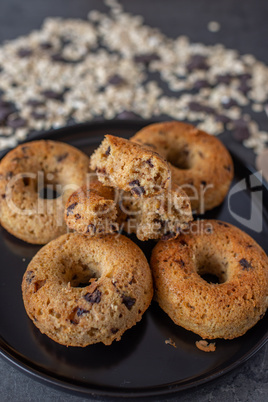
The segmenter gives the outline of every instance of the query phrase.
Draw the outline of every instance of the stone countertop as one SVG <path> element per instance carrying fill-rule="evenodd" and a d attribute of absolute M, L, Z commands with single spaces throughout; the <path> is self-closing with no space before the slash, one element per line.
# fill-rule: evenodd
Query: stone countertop
<path fill-rule="evenodd" d="M 144 0 L 129 1 L 125 0 L 122 3 L 126 11 L 144 16 L 146 23 L 159 28 L 170 37 L 175 37 L 181 34 L 185 34 L 193 41 L 209 44 L 222 43 L 227 47 L 236 49 L 242 53 L 251 53 L 263 62 L 268 63 L 267 39 L 268 35 L 268 25 L 266 19 L 268 8 L 268 3 L 264 0 L 236 2 L 229 0 L 218 2 L 207 0 L 154 1 Z M 212 382 L 161 400 L 180 401 L 246 401 L 266 401 L 268 392 L 268 344 L 248 361 L 233 371 Z M 106 10 L 105 6 L 97 0 L 56 0 L 52 1 L 30 0 L 21 1 L 17 0 L 1 0 L 0 9 L 0 42 L 6 39 L 11 39 L 40 27 L 45 17 L 50 16 L 85 18 L 91 9 Z M 62 400 L 76 402 L 90 399 L 72 395 L 49 387 L 24 374 L 1 357 L 0 362 L 0 383 L 1 401 L 58 401 Z M 218 32 L 214 33 L 208 31 L 207 24 L 211 21 L 218 21 L 223 28 Z M 242 151 L 242 156 L 251 162 L 255 161 L 254 156 L 249 150 Z"/>

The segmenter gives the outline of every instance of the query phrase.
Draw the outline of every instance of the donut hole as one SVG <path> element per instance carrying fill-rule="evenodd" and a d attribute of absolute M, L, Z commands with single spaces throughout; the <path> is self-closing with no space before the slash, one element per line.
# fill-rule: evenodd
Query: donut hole
<path fill-rule="evenodd" d="M 169 163 L 175 167 L 181 169 L 186 170 L 191 168 L 191 161 L 189 157 L 190 152 L 188 148 L 184 146 L 184 147 L 178 149 L 172 148 L 169 151 L 166 158 Z"/>
<path fill-rule="evenodd" d="M 209 256 L 211 257 L 206 257 L 202 258 L 198 261 L 197 270 L 198 275 L 205 281 L 208 283 L 217 284 L 221 284 L 226 282 L 228 278 L 228 272 L 226 263 L 225 263 L 215 256 Z"/>
<path fill-rule="evenodd" d="M 71 266 L 71 276 L 72 277 L 68 278 L 68 282 L 70 282 L 71 287 L 76 288 L 80 288 L 88 286 L 91 283 L 98 280 L 101 276 L 97 264 L 98 263 L 93 263 L 87 264 L 79 263 Z"/>

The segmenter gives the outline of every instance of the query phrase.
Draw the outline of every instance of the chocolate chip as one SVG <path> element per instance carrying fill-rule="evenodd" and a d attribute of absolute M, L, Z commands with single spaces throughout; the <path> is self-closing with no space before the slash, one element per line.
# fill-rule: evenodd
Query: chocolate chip
<path fill-rule="evenodd" d="M 209 67 L 206 61 L 206 57 L 201 55 L 196 54 L 191 57 L 187 66 L 188 71 L 191 72 L 194 70 L 207 70 Z"/>
<path fill-rule="evenodd" d="M 0 124 L 4 122 L 10 114 L 12 114 L 15 110 L 15 109 L 12 103 L 2 101 L 1 103 L 0 101 Z"/>
<path fill-rule="evenodd" d="M 45 41 L 47 42 L 41 42 L 40 44 L 40 48 L 44 50 L 47 50 L 52 48 L 53 46 L 51 42 Z"/>
<path fill-rule="evenodd" d="M 65 153 L 60 155 L 56 157 L 57 162 L 61 162 L 68 157 L 69 153 L 67 152 Z"/>
<path fill-rule="evenodd" d="M 174 232 L 170 232 L 170 231 L 168 232 L 160 238 L 162 239 L 160 240 L 166 241 L 171 239 L 175 237 L 176 235 L 176 233 Z"/>
<path fill-rule="evenodd" d="M 109 146 L 105 152 L 105 155 L 109 156 L 110 155 L 111 147 Z"/>
<path fill-rule="evenodd" d="M 238 103 L 235 99 L 231 98 L 225 99 L 225 98 L 222 100 L 222 104 L 225 109 L 230 109 L 231 107 L 238 106 Z"/>
<path fill-rule="evenodd" d="M 215 120 L 218 122 L 222 122 L 220 123 L 226 124 L 232 121 L 229 117 L 226 116 L 221 114 L 217 114 L 216 116 L 215 114 Z"/>
<path fill-rule="evenodd" d="M 108 84 L 117 86 L 118 85 L 126 84 L 125 83 L 126 81 L 119 75 L 117 74 L 115 74 L 109 78 L 108 83 Z"/>
<path fill-rule="evenodd" d="M 152 169 L 154 167 L 153 162 L 152 164 L 151 159 L 147 159 L 149 160 L 146 160 L 146 162 Z"/>
<path fill-rule="evenodd" d="M 230 172 L 231 172 L 232 168 L 231 170 L 231 165 L 226 165 L 228 166 L 224 166 L 224 170 L 225 169 Z"/>
<path fill-rule="evenodd" d="M 182 239 L 182 240 L 179 241 L 182 246 L 188 246 L 188 243 Z"/>
<path fill-rule="evenodd" d="M 86 293 L 88 294 L 84 295 L 84 298 L 87 302 L 92 303 L 98 303 L 96 304 L 100 303 L 101 299 L 101 297 L 102 293 L 97 289 L 92 293 Z"/>
<path fill-rule="evenodd" d="M 245 120 L 241 119 L 238 119 L 233 121 L 233 130 L 232 134 L 235 140 L 239 142 L 241 142 L 249 138 L 250 137 L 250 133 L 247 122 Z"/>
<path fill-rule="evenodd" d="M 25 127 L 27 123 L 28 122 L 24 119 L 20 117 L 17 117 L 13 119 L 9 119 L 7 122 L 7 126 L 17 129 L 18 128 Z"/>
<path fill-rule="evenodd" d="M 247 95 L 247 94 L 251 88 L 250 87 L 247 83 L 246 81 L 242 81 L 238 87 L 239 88 L 237 89 L 245 95 Z"/>
<path fill-rule="evenodd" d="M 33 112 L 32 110 L 31 115 L 35 120 L 42 120 L 46 118 L 46 114 L 45 113 L 41 113 L 34 111 Z"/>
<path fill-rule="evenodd" d="M 201 184 L 204 186 L 208 185 L 207 184 L 207 182 L 205 181 L 201 181 Z"/>
<path fill-rule="evenodd" d="M 227 228 L 229 228 L 229 225 L 223 222 L 219 221 L 218 222 L 217 221 L 218 225 L 223 226 Z"/>
<path fill-rule="evenodd" d="M 192 101 L 188 103 L 188 106 L 191 111 L 199 112 L 203 112 L 211 114 L 212 114 L 216 111 L 214 109 L 208 106 L 202 105 L 197 102 L 193 101 Z"/>
<path fill-rule="evenodd" d="M 182 266 L 180 267 L 184 267 L 185 265 L 185 263 L 182 259 L 178 260 L 175 259 L 174 262 L 178 263 Z"/>
<path fill-rule="evenodd" d="M 64 47 L 72 43 L 71 39 L 67 38 L 68 37 L 61 36 L 60 39 L 62 48 L 63 47 Z"/>
<path fill-rule="evenodd" d="M 240 264 L 243 268 L 243 270 L 246 270 L 250 268 L 252 269 L 253 268 L 251 264 L 244 258 L 242 258 L 239 262 Z"/>
<path fill-rule="evenodd" d="M 145 194 L 145 190 L 144 187 L 140 186 L 141 187 L 133 187 L 131 190 L 131 192 L 135 194 L 140 197 L 142 194 Z"/>
<path fill-rule="evenodd" d="M 211 86 L 210 85 L 208 81 L 206 80 L 197 80 L 195 83 L 194 81 L 193 88 L 199 90 L 203 88 L 207 88 Z"/>
<path fill-rule="evenodd" d="M 217 83 L 220 84 L 222 83 L 223 84 L 229 85 L 234 77 L 230 74 L 226 73 L 228 74 L 220 75 L 219 75 L 215 78 L 217 79 Z"/>
<path fill-rule="evenodd" d="M 37 99 L 31 98 L 33 99 L 29 99 L 26 103 L 26 105 L 28 105 L 34 107 L 39 107 L 45 105 L 44 101 L 42 101 Z"/>
<path fill-rule="evenodd" d="M 29 186 L 30 182 L 30 178 L 28 177 L 23 177 L 23 182 L 24 186 Z"/>
<path fill-rule="evenodd" d="M 129 183 L 130 186 L 140 186 L 140 182 L 137 178 L 136 180 L 134 180 L 130 182 Z"/>
<path fill-rule="evenodd" d="M 111 328 L 111 332 L 114 334 L 115 334 L 120 330 L 116 328 L 115 328 Z"/>
<path fill-rule="evenodd" d="M 135 304 L 136 300 L 136 299 L 129 296 L 122 295 L 122 303 L 126 306 L 128 310 L 131 310 L 132 306 Z"/>
<path fill-rule="evenodd" d="M 204 159 L 204 155 L 200 150 L 198 153 L 201 158 Z"/>
<path fill-rule="evenodd" d="M 64 57 L 61 53 L 56 53 L 52 55 L 51 56 L 51 60 L 55 62 L 63 63 L 68 64 L 75 64 L 83 61 L 83 59 L 82 58 L 78 59 L 68 59 Z"/>
<path fill-rule="evenodd" d="M 83 315 L 84 314 L 89 313 L 89 310 L 88 310 L 78 307 L 76 311 L 77 316 L 79 317 Z"/>
<path fill-rule="evenodd" d="M 21 58 L 25 58 L 30 57 L 33 53 L 33 51 L 29 48 L 22 48 L 17 51 L 17 55 Z"/>
<path fill-rule="evenodd" d="M 70 213 L 74 214 L 73 213 L 74 208 L 78 205 L 78 202 L 75 202 L 73 203 L 69 206 L 67 208 L 67 217 Z"/>
<path fill-rule="evenodd" d="M 144 54 L 139 54 L 135 56 L 134 57 L 134 61 L 137 63 L 141 63 L 147 65 L 151 62 L 153 61 L 160 60 L 160 58 L 157 53 L 142 53 Z"/>
<path fill-rule="evenodd" d="M 35 276 L 32 270 L 30 271 L 28 271 L 26 275 L 26 282 L 30 284 L 35 277 Z"/>
<path fill-rule="evenodd" d="M 104 174 L 105 176 L 106 172 L 106 169 L 104 168 L 98 168 L 97 167 L 96 172 L 100 174 Z"/>
<path fill-rule="evenodd" d="M 238 77 L 241 81 L 247 81 L 252 78 L 252 75 L 249 73 L 241 73 L 243 74 L 239 74 Z"/>
<path fill-rule="evenodd" d="M 75 219 L 77 220 L 81 219 L 81 215 L 79 214 L 75 214 Z"/>
<path fill-rule="evenodd" d="M 63 93 L 61 92 L 57 92 L 53 90 L 45 90 L 41 92 L 42 96 L 43 94 L 47 99 L 56 100 L 62 101 L 63 99 Z"/>

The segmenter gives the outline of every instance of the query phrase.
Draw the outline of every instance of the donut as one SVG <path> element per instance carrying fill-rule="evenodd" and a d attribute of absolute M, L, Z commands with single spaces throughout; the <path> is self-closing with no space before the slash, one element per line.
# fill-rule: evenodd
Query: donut
<path fill-rule="evenodd" d="M 170 170 L 166 161 L 156 153 L 139 145 L 122 138 L 109 135 L 106 135 L 100 146 L 92 155 L 90 161 L 90 168 L 97 173 L 99 181 L 106 185 L 118 188 L 125 191 L 130 191 L 132 195 L 137 197 L 146 196 L 151 196 L 160 193 L 169 186 L 170 178 Z"/>
<path fill-rule="evenodd" d="M 64 206 L 70 194 L 84 183 L 89 169 L 89 158 L 79 150 L 67 144 L 48 140 L 41 140 L 23 144 L 10 151 L 2 160 L 0 164 L 0 215 L 1 225 L 10 233 L 20 239 L 33 244 L 44 244 L 66 232 L 66 225 L 64 221 Z M 50 193 L 51 199 L 44 193 Z"/>
<path fill-rule="evenodd" d="M 146 126 L 134 135 L 131 140 L 157 152 L 169 162 L 172 183 L 182 187 L 191 199 L 192 209 L 198 213 L 202 213 L 215 207 L 222 203 L 229 189 L 233 176 L 233 163 L 230 154 L 221 142 L 216 138 L 198 129 L 192 125 L 175 121 L 169 122 L 157 123 Z"/>
<path fill-rule="evenodd" d="M 125 331 L 135 325 L 149 306 L 153 295 L 153 288 L 151 272 L 147 261 L 143 253 L 136 244 L 122 235 L 109 235 L 102 237 L 92 237 L 72 233 L 63 235 L 47 244 L 37 253 L 28 266 L 22 280 L 22 290 L 24 305 L 28 315 L 38 329 L 56 342 L 66 346 L 77 346 L 82 347 L 100 342 L 109 345 L 115 340 L 119 340 Z"/>
<path fill-rule="evenodd" d="M 181 230 L 185 230 L 192 219 L 191 204 L 187 195 L 179 186 L 174 186 L 172 190 L 168 190 L 153 197 L 134 198 L 130 193 L 122 193 L 119 203 L 121 208 L 126 215 L 124 228 L 127 233 L 135 233 L 138 239 L 142 241 L 153 239 L 158 239 L 169 240 L 178 236 Z"/>
<path fill-rule="evenodd" d="M 153 250 L 151 258 L 151 265 L 154 281 L 156 299 L 160 306 L 176 324 L 199 335 L 203 338 L 210 339 L 220 338 L 232 339 L 243 335 L 263 317 L 268 307 L 268 257 L 262 249 L 250 236 L 231 224 L 215 220 L 193 221 L 187 233 L 181 234 L 177 239 L 166 242 L 160 241 Z M 205 278 L 209 274 L 218 277 L 218 283 L 208 283 Z"/>
<path fill-rule="evenodd" d="M 70 196 L 65 207 L 65 220 L 68 227 L 74 230 L 78 233 L 94 236 L 100 234 L 107 234 L 119 230 L 119 225 L 124 215 L 118 207 L 117 209 L 115 189 L 104 185 L 95 179 L 88 184 L 81 187 Z"/>

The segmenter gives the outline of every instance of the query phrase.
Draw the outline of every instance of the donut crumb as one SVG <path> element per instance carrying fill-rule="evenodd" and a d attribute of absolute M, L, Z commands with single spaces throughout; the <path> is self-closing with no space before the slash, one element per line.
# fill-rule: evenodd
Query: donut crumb
<path fill-rule="evenodd" d="M 174 347 L 174 348 L 178 348 L 177 347 L 175 343 L 175 341 L 174 341 L 170 338 L 165 340 L 165 344 L 168 344 Z"/>
<path fill-rule="evenodd" d="M 205 340 L 199 340 L 201 341 L 196 341 L 195 344 L 198 349 L 205 352 L 214 352 L 216 349 L 216 344 L 212 342 L 213 343 L 209 343 Z"/>

